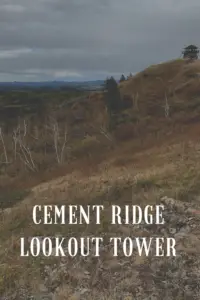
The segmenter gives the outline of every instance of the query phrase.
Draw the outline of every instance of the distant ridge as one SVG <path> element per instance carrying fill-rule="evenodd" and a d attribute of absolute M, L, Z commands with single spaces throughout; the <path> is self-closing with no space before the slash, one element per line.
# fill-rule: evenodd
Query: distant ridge
<path fill-rule="evenodd" d="M 88 90 L 96 90 L 101 89 L 104 82 L 103 80 L 97 80 L 95 81 L 86 81 L 78 82 L 74 81 L 68 82 L 70 81 L 52 81 L 24 82 L 15 82 L 17 81 L 11 82 L 0 82 L 0 90 L 16 89 L 31 88 L 31 89 L 44 88 L 56 89 L 65 88 L 72 88 Z"/>

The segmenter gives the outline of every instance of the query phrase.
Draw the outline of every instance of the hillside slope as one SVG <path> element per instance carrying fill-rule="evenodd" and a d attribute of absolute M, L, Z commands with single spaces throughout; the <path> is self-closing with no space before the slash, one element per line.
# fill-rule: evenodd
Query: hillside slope
<path fill-rule="evenodd" d="M 126 81 L 119 84 L 120 90 L 122 95 L 132 96 L 133 106 L 131 108 L 124 110 L 118 118 L 121 119 L 120 124 L 116 129 L 116 137 L 127 139 L 157 132 L 169 132 L 171 128 L 180 130 L 182 126 L 197 123 L 199 122 L 200 104 L 200 61 L 198 60 L 191 63 L 186 60 L 179 59 L 149 67 Z M 86 102 L 90 109 L 91 114 L 88 115 L 87 121 L 97 125 L 102 125 L 106 126 L 106 114 L 103 93 L 95 93 L 90 96 Z M 77 102 L 76 107 L 81 109 Z M 168 105 L 168 115 L 166 110 Z"/>
<path fill-rule="evenodd" d="M 177 60 L 149 67 L 142 72 L 120 85 L 122 93 L 132 95 L 133 99 L 135 99 L 135 106 L 137 107 L 140 118 L 148 118 L 149 122 L 153 122 L 152 118 L 154 118 L 155 122 L 162 121 L 165 117 L 165 110 L 167 105 L 169 105 L 169 118 L 173 123 L 178 122 L 185 124 L 192 122 L 198 122 L 199 108 L 200 84 L 199 86 L 200 74 L 200 61 L 196 61 L 189 64 L 187 60 Z"/>
<path fill-rule="evenodd" d="M 58 117 L 71 116 L 71 123 L 74 115 L 84 113 L 77 123 L 71 124 L 70 131 L 76 127 L 80 130 L 87 130 L 91 137 L 72 138 L 71 144 L 79 153 L 72 162 L 68 161 L 54 168 L 48 164 L 45 176 L 42 169 L 33 175 L 23 170 L 24 177 L 15 178 L 15 184 L 9 179 L 10 173 L 1 174 L 2 193 L 4 183 L 10 191 L 14 186 L 24 193 L 19 195 L 1 194 L 0 203 L 12 201 L 19 203 L 11 207 L 4 205 L 0 217 L 0 299 L 17 300 L 31 299 L 52 300 L 162 300 L 199 299 L 200 263 L 199 259 L 200 239 L 199 217 L 200 177 L 200 145 L 199 141 L 200 129 L 199 119 L 200 109 L 199 61 L 190 64 L 186 61 L 177 60 L 148 68 L 120 85 L 121 94 L 133 96 L 133 107 L 124 111 L 123 121 L 108 138 L 102 132 L 102 128 L 106 130 L 106 111 L 102 93 L 94 93 L 82 101 L 63 106 L 57 113 Z M 103 236 L 105 240 L 100 257 L 94 257 L 94 245 L 91 246 L 91 254 L 88 258 L 77 255 L 74 259 L 68 255 L 64 257 L 20 257 L 20 237 L 30 238 L 35 236 L 62 236 L 68 238 Z M 105 210 L 101 224 L 97 226 L 93 217 L 90 225 L 34 225 L 32 219 L 33 205 L 71 205 L 105 205 Z M 125 257 L 120 248 L 118 257 L 113 257 L 113 248 L 108 241 L 112 236 L 127 237 L 174 237 L 177 242 L 177 257 L 159 257 L 140 255 L 134 250 L 131 257 Z M 111 205 L 138 205 L 143 206 L 164 203 L 166 210 L 165 214 L 166 224 L 160 227 L 155 226 L 112 225 L 110 223 Z M 168 117 L 164 109 L 166 97 L 170 108 Z M 45 140 L 40 139 L 37 143 L 38 156 L 42 144 Z M 49 163 L 53 163 L 52 156 L 49 156 Z M 33 145 L 33 156 L 37 162 Z M 18 174 L 22 171 L 18 163 Z"/>
<path fill-rule="evenodd" d="M 200 86 L 199 81 L 200 61 L 190 62 L 180 59 L 149 67 L 135 76 L 119 85 L 122 96 L 127 95 L 132 97 L 132 107 L 120 112 L 117 117 L 117 123 L 112 133 L 108 132 L 108 116 L 103 92 L 97 92 L 75 98 L 62 92 L 50 95 L 41 93 L 27 95 L 29 102 L 35 103 L 34 98 L 39 103 L 41 98 L 43 111 L 32 116 L 27 110 L 25 94 L 21 105 L 25 105 L 24 113 L 19 124 L 18 116 L 12 118 L 12 123 L 9 128 L 4 116 L 5 129 L 3 128 L 4 143 L 6 144 L 7 156 L 12 163 L 0 165 L 4 173 L 5 168 L 12 182 L 22 174 L 21 182 L 27 178 L 22 161 L 13 157 L 13 132 L 20 124 L 22 135 L 26 124 L 26 135 L 23 139 L 25 144 L 31 149 L 32 157 L 37 170 L 49 173 L 49 166 L 54 169 L 59 166 L 55 151 L 55 128 L 59 128 L 59 137 L 58 144 L 60 152 L 67 133 L 66 146 L 63 153 L 62 169 L 69 170 L 72 161 L 76 168 L 78 160 L 83 161 L 90 159 L 98 163 L 110 155 L 112 156 L 114 151 L 124 153 L 123 149 L 128 147 L 132 153 L 161 142 L 167 137 L 173 139 L 192 131 L 198 131 L 200 108 Z M 9 107 L 16 109 L 16 102 L 21 95 L 11 93 L 3 96 L 4 102 L 9 98 Z M 5 161 L 2 141 L 0 147 L 2 157 Z M 1 177 L 1 182 L 6 181 Z M 5 116 L 3 109 L 1 114 Z M 128 142 L 123 144 L 123 140 Z"/>

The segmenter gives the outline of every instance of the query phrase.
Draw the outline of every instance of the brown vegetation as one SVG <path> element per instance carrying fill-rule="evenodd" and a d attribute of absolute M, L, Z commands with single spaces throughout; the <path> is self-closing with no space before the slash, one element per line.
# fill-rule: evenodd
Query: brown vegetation
<path fill-rule="evenodd" d="M 77 236 L 84 235 L 111 234 L 124 230 L 110 226 L 106 216 L 101 228 L 93 226 L 72 228 L 57 226 L 33 226 L 31 222 L 31 211 L 34 204 L 97 204 L 104 203 L 109 211 L 111 203 L 126 204 L 137 204 L 154 203 L 164 196 L 170 196 L 186 201 L 197 201 L 199 194 L 199 174 L 200 95 L 200 88 L 199 81 L 200 65 L 199 61 L 188 64 L 183 60 L 177 60 L 151 67 L 121 83 L 120 88 L 121 94 L 132 98 L 133 106 L 129 107 L 118 116 L 118 123 L 113 131 L 109 132 L 107 127 L 108 117 L 104 102 L 104 93 L 94 93 L 80 101 L 75 101 L 69 104 L 65 103 L 60 109 L 48 110 L 48 114 L 41 124 L 25 118 L 18 122 L 5 133 L 2 128 L 0 139 L 0 151 L 1 155 L 0 171 L 0 187 L 1 191 L 0 204 L 2 208 L 7 208 L 1 215 L 0 232 L 0 240 L 1 244 L 0 253 L 0 295 L 7 294 L 21 286 L 29 285 L 30 290 L 34 290 L 33 276 L 37 287 L 37 282 L 43 282 L 41 271 L 44 265 L 52 265 L 55 261 L 51 259 L 25 259 L 19 257 L 19 236 L 52 235 L 59 233 L 65 236 L 73 235 Z M 98 275 L 98 261 L 90 261 L 88 269 L 72 276 L 74 268 L 82 267 L 78 257 L 76 263 L 68 262 L 71 278 L 60 284 L 59 296 L 55 299 L 65 299 L 62 294 L 68 295 L 66 299 L 82 299 L 72 297 L 76 288 L 83 280 L 77 275 L 84 275 L 88 272 L 93 289 L 93 297 L 86 299 L 115 299 L 112 293 L 113 286 L 107 286 L 105 280 Z M 122 289 L 130 288 L 131 284 L 127 277 Z M 111 259 L 107 252 L 104 259 L 111 264 Z M 32 273 L 32 279 L 27 275 Z M 8 208 L 15 204 L 15 208 Z"/>

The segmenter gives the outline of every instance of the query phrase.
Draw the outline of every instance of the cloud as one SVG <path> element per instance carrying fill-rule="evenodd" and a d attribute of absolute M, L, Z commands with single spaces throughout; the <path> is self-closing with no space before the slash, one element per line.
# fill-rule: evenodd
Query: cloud
<path fill-rule="evenodd" d="M 182 47 L 191 43 L 198 44 L 200 21 L 199 17 L 200 9 L 200 2 L 196 0 L 170 0 L 166 1 L 154 0 L 64 0 L 17 0 L 1 0 L 0 7 L 0 80 L 29 80 L 30 76 L 38 80 L 45 80 L 63 77 L 70 80 L 74 78 L 104 78 L 111 74 L 134 73 L 139 71 L 151 64 L 175 58 L 180 56 Z M 38 70 L 31 74 L 29 70 Z"/>
<path fill-rule="evenodd" d="M 12 49 L 4 50 L 0 50 L 0 59 L 18 58 L 19 57 L 32 52 L 32 49 L 28 49 L 24 48 L 25 49 Z"/>
<path fill-rule="evenodd" d="M 5 13 L 10 13 L 8 12 L 15 13 L 19 13 L 24 12 L 25 8 L 26 7 L 16 4 L 5 4 L 1 5 L 1 11 Z"/>

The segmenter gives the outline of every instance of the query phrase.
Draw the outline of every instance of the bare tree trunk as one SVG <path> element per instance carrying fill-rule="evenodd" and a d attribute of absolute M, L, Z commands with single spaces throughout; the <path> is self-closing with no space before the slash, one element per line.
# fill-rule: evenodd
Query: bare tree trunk
<path fill-rule="evenodd" d="M 62 142 L 61 143 L 60 131 L 59 126 L 57 121 L 53 119 L 53 125 L 51 120 L 51 125 L 46 127 L 51 130 L 51 131 L 53 135 L 54 146 L 56 157 L 56 161 L 57 159 L 58 164 L 62 164 L 64 161 L 64 154 L 67 142 L 67 129 L 65 129 L 64 134 L 64 138 Z"/>
<path fill-rule="evenodd" d="M 3 136 L 2 129 L 0 126 L 0 138 L 2 142 L 3 148 L 3 152 L 5 160 L 5 163 L 10 163 L 8 161 L 8 157 L 6 148 Z"/>
<path fill-rule="evenodd" d="M 32 171 L 35 172 L 37 169 L 35 164 L 33 160 L 31 152 L 28 146 L 25 146 L 25 143 L 24 138 L 26 137 L 27 133 L 27 125 L 25 120 L 24 119 L 23 126 L 23 139 L 21 135 L 21 130 L 20 125 L 14 130 L 13 131 L 14 150 L 14 156 L 16 161 L 17 155 L 19 156 L 21 161 Z M 17 148 L 19 148 L 19 151 L 17 151 Z"/>

